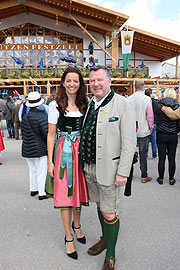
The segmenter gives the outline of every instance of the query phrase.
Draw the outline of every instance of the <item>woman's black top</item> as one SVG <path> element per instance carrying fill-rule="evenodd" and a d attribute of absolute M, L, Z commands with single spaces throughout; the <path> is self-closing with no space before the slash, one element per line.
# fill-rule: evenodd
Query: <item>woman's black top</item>
<path fill-rule="evenodd" d="M 179 131 L 179 120 L 172 120 L 163 112 L 162 112 L 161 108 L 162 106 L 166 106 L 170 107 L 174 110 L 176 110 L 179 106 L 179 104 L 174 100 L 176 99 L 170 98 L 164 98 L 160 100 L 159 104 L 159 108 L 157 111 L 158 120 L 157 125 L 157 132 L 159 132 L 169 134 L 177 134 Z"/>
<path fill-rule="evenodd" d="M 67 130 L 67 126 L 70 127 L 72 127 L 72 131 L 78 131 L 82 129 L 82 127 L 84 116 L 77 117 L 73 117 L 65 116 L 62 114 L 60 114 L 58 120 L 58 127 L 60 130 L 61 131 L 66 132 Z"/>

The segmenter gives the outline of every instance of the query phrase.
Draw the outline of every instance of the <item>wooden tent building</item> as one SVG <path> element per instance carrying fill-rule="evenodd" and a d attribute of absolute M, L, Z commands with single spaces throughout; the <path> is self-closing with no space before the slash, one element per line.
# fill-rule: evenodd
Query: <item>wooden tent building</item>
<path fill-rule="evenodd" d="M 44 65 L 51 68 L 61 68 L 65 67 L 69 64 L 59 60 L 62 55 L 73 58 L 77 61 L 76 65 L 81 68 L 85 68 L 89 64 L 90 58 L 88 46 L 91 40 L 94 45 L 93 58 L 100 64 L 109 65 L 113 68 L 116 68 L 118 59 L 122 60 L 122 56 L 120 52 L 121 45 L 120 30 L 126 29 L 126 22 L 129 16 L 79 0 L 0 0 L 0 75 L 2 80 L 1 70 L 6 70 L 6 76 L 10 69 L 11 74 L 18 70 L 19 66 L 13 61 L 12 56 L 22 59 L 25 63 L 24 68 L 28 67 L 32 70 L 37 70 L 39 63 L 42 57 Z M 130 62 L 131 67 L 138 67 L 143 58 L 146 66 L 150 71 L 150 77 L 153 69 L 160 77 L 159 71 L 162 61 L 179 56 L 180 52 L 180 43 L 172 40 L 137 29 L 129 26 L 127 29 L 135 31 L 132 52 Z M 47 83 L 47 93 L 48 95 L 53 84 L 53 79 L 48 78 L 45 80 L 38 78 L 20 79 L 19 87 L 23 87 L 23 92 L 28 92 L 28 88 L 33 80 L 41 80 L 41 84 Z M 11 88 L 18 86 L 18 81 L 11 84 L 12 79 L 18 80 L 16 75 L 16 78 L 5 78 L 1 81 Z M 116 87 L 124 79 L 116 79 Z M 38 85 L 32 83 L 34 91 Z M 155 63 L 158 67 L 156 71 Z M 6 87 L 1 85 L 0 88 Z"/>

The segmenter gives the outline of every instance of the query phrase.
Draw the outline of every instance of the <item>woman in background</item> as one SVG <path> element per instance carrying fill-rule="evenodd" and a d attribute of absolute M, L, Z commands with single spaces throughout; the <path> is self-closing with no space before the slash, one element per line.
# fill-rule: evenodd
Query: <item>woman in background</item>
<path fill-rule="evenodd" d="M 179 122 L 178 120 L 172 120 L 163 112 L 162 111 L 160 106 L 157 112 L 158 117 L 157 128 L 157 136 L 158 158 L 158 166 L 159 178 L 158 176 L 157 181 L 159 184 L 163 184 L 165 165 L 166 155 L 168 156 L 169 168 L 169 184 L 173 186 L 176 182 L 175 178 L 174 177 L 176 166 L 175 160 L 176 156 L 176 151 L 178 142 Z M 173 110 L 174 110 L 178 109 L 179 105 L 176 101 L 176 93 L 174 89 L 173 88 L 169 88 L 165 90 L 163 99 L 160 100 L 160 105 L 165 107 L 169 107 Z"/>

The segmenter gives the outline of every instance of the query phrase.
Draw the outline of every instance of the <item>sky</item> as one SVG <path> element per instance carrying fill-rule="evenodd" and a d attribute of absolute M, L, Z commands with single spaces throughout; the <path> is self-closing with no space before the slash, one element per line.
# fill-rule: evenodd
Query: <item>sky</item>
<path fill-rule="evenodd" d="M 129 20 L 127 21 L 127 25 L 155 34 L 180 42 L 180 0 L 130 0 L 126 1 L 120 0 L 111 0 L 113 1 L 105 0 L 89 0 L 85 2 L 87 2 L 101 6 L 118 12 L 130 16 Z M 175 63 L 171 59 L 167 62 Z M 179 66 L 180 64 L 180 56 L 179 58 Z"/>

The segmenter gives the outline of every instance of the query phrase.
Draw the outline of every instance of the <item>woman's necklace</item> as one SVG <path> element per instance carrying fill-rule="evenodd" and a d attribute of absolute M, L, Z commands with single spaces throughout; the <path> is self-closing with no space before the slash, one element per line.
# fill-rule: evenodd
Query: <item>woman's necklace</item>
<path fill-rule="evenodd" d="M 67 103 L 72 106 L 75 106 L 75 103 L 71 102 Z"/>

